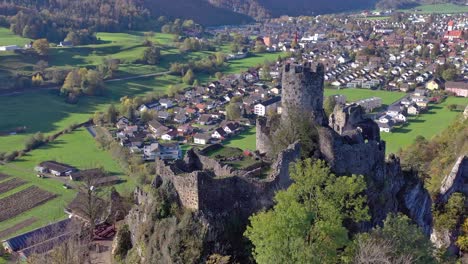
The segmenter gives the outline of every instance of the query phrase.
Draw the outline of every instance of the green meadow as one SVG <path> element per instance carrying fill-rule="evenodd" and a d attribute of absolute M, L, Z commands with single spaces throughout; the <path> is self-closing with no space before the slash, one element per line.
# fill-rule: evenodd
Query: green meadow
<path fill-rule="evenodd" d="M 26 44 L 30 43 L 31 39 L 21 37 L 12 33 L 8 28 L 4 28 L 0 27 L 0 46 L 15 45 L 22 47 Z"/>
<path fill-rule="evenodd" d="M 347 88 L 345 89 L 325 89 L 324 93 L 326 97 L 327 96 L 340 94 L 346 96 L 347 102 L 351 102 L 372 97 L 377 97 L 381 98 L 384 105 L 389 105 L 401 98 L 406 94 L 402 92 L 394 92 L 379 90 L 362 89 L 352 88 Z"/>
<path fill-rule="evenodd" d="M 444 14 L 457 13 L 464 13 L 468 12 L 468 6 L 466 5 L 459 5 L 448 3 L 444 3 L 446 4 L 438 4 L 422 5 L 409 9 L 402 9 L 398 11 L 407 12 L 412 12 L 425 14 L 434 13 Z"/>
<path fill-rule="evenodd" d="M 224 145 L 229 146 L 227 147 L 239 148 L 243 150 L 247 150 L 254 151 L 256 150 L 256 129 L 255 127 L 251 127 L 238 135 L 229 139 L 224 142 Z"/>
<path fill-rule="evenodd" d="M 430 105 L 429 111 L 415 117 L 410 117 L 407 124 L 396 128 L 390 133 L 381 133 L 381 138 L 387 142 L 387 153 L 396 153 L 400 148 L 404 149 L 413 143 L 416 137 L 420 135 L 428 139 L 430 139 L 440 133 L 452 123 L 456 117 L 460 115 L 462 111 L 451 111 L 447 109 L 447 105 L 454 104 L 466 106 L 468 103 L 468 98 L 448 97 L 443 103 L 436 105 Z"/>

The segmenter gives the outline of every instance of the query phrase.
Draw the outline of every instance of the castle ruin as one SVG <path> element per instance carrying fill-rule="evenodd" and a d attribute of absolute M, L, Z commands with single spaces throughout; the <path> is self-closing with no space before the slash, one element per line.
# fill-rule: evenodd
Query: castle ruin
<path fill-rule="evenodd" d="M 353 104 L 345 106 L 337 105 L 328 120 L 325 116 L 323 108 L 324 90 L 324 72 L 323 67 L 320 63 L 313 69 L 311 63 L 299 64 L 285 64 L 282 75 L 282 114 L 279 125 L 295 125 L 289 121 L 291 112 L 311 114 L 318 132 L 319 154 L 322 159 L 326 160 L 334 173 L 338 175 L 364 175 L 368 184 L 367 194 L 369 201 L 372 220 L 368 227 L 381 223 L 389 212 L 404 212 L 416 222 L 423 229 L 426 234 L 430 233 L 432 222 L 431 207 L 432 201 L 428 193 L 414 175 L 404 175 L 400 165 L 399 159 L 392 155 L 387 161 L 385 157 L 386 144 L 381 139 L 378 125 L 372 120 L 365 117 L 365 112 L 361 106 Z M 257 152 L 267 154 L 271 152 L 272 139 L 275 132 L 273 128 L 272 121 L 267 118 L 260 118 L 257 122 Z"/>

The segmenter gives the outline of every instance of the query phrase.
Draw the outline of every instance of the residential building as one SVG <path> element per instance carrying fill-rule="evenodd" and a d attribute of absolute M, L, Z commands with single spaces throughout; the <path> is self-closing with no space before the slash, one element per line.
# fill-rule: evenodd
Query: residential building
<path fill-rule="evenodd" d="M 278 97 L 274 97 L 268 100 L 255 105 L 254 109 L 254 113 L 259 116 L 264 116 L 271 111 L 272 112 L 277 112 L 277 108 L 281 100 L 281 97 L 277 96 Z"/>
<path fill-rule="evenodd" d="M 159 158 L 163 160 L 173 160 L 182 158 L 182 151 L 180 147 L 179 143 L 153 143 L 150 145 L 145 146 L 143 150 L 144 158 L 146 160 L 154 160 L 157 158 Z"/>
<path fill-rule="evenodd" d="M 210 134 L 206 134 L 196 133 L 198 134 L 194 135 L 194 143 L 197 144 L 203 145 L 210 144 L 211 139 L 211 135 Z"/>
<path fill-rule="evenodd" d="M 445 85 L 445 90 L 453 93 L 457 96 L 466 97 L 468 97 L 468 83 L 466 82 L 457 82 L 447 81 Z"/>

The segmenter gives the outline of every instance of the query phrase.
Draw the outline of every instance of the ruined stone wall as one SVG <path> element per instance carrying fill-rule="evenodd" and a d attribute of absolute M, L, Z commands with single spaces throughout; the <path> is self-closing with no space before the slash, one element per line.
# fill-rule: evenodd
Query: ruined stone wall
<path fill-rule="evenodd" d="M 334 172 L 338 174 L 353 174 L 370 175 L 376 173 L 383 173 L 383 167 L 385 163 L 385 142 L 381 141 L 371 141 L 354 144 L 350 144 L 347 142 L 334 131 L 328 127 L 319 128 L 319 144 L 322 155 L 329 164 Z"/>
<path fill-rule="evenodd" d="M 259 117 L 257 120 L 256 125 L 256 149 L 259 153 L 263 154 L 272 152 L 272 143 L 270 138 L 270 134 L 271 132 L 269 126 L 268 128 L 268 123 L 267 118 L 263 117 Z"/>
<path fill-rule="evenodd" d="M 173 164 L 166 164 L 162 161 L 158 160 L 156 166 L 157 175 L 164 180 L 171 180 L 178 194 L 181 204 L 188 209 L 197 210 L 215 214 L 226 214 L 233 213 L 246 217 L 256 211 L 272 205 L 275 190 L 287 188 L 291 183 L 289 176 L 289 164 L 300 157 L 300 147 L 299 143 L 295 143 L 279 154 L 276 162 L 272 165 L 273 171 L 266 179 L 262 180 L 252 177 L 261 173 L 261 171 L 259 167 L 252 167 L 250 171 L 234 170 L 228 166 L 223 166 L 215 160 L 203 155 L 199 152 L 195 150 L 189 150 L 183 164 L 178 164 L 178 166 L 183 168 L 178 168 Z"/>
<path fill-rule="evenodd" d="M 200 191 L 199 190 L 199 180 L 202 175 L 200 175 L 200 172 L 192 172 L 194 173 L 183 174 L 179 176 L 179 175 L 172 177 L 172 182 L 178 194 L 181 204 L 186 208 L 193 210 L 200 210 L 199 195 Z"/>
<path fill-rule="evenodd" d="M 324 70 L 323 65 L 319 64 L 314 71 L 310 63 L 306 63 L 304 64 L 287 64 L 283 67 L 282 80 L 282 118 L 287 119 L 290 113 L 296 111 L 312 114 L 318 124 L 322 124 L 327 121 L 324 119 L 323 105 L 324 85 Z"/>
<path fill-rule="evenodd" d="M 441 185 L 440 192 L 439 202 L 446 203 L 452 194 L 456 192 L 460 192 L 462 193 L 468 191 L 468 190 L 465 190 L 465 181 L 468 181 L 468 157 L 464 155 L 458 158 L 454 166 L 451 171 L 443 180 Z"/>

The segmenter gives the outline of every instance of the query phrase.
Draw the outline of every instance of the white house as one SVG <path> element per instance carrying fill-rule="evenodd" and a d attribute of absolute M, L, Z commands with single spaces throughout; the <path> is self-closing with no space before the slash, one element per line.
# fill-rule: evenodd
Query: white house
<path fill-rule="evenodd" d="M 179 144 L 177 143 L 153 143 L 153 144 L 145 146 L 143 150 L 145 160 L 154 160 L 157 158 L 159 158 L 163 160 L 171 160 L 180 159 L 182 156 L 182 151 Z"/>
<path fill-rule="evenodd" d="M 221 128 L 217 128 L 211 135 L 212 138 L 218 139 L 222 139 L 226 137 L 227 135 L 227 133 Z"/>
<path fill-rule="evenodd" d="M 161 99 L 159 103 L 160 103 L 161 106 L 167 109 L 167 108 L 171 108 L 173 106 L 173 102 L 169 99 Z"/>
<path fill-rule="evenodd" d="M 259 116 L 265 116 L 269 111 L 273 111 L 276 112 L 278 107 L 278 105 L 281 99 L 281 97 L 275 97 L 268 100 L 255 105 L 254 108 L 254 113 Z"/>
<path fill-rule="evenodd" d="M 197 133 L 194 137 L 194 143 L 197 144 L 204 145 L 209 144 L 211 139 L 211 135 L 207 134 L 201 134 Z"/>

